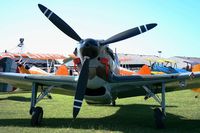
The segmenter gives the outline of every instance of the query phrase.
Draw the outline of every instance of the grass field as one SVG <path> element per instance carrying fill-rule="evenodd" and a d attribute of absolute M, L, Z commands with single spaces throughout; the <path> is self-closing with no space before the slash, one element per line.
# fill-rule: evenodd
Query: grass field
<path fill-rule="evenodd" d="M 45 133 L 74 132 L 94 132 L 98 133 L 103 132 L 171 132 L 200 132 L 200 98 L 193 98 L 196 94 L 187 89 L 186 91 L 172 92 L 166 94 L 166 102 L 167 106 L 166 113 L 167 111 L 166 127 L 165 129 L 159 130 L 155 128 L 152 108 L 154 108 L 159 105 L 152 99 L 144 101 L 143 97 L 138 97 L 123 99 L 118 99 L 116 107 L 105 105 L 98 106 L 92 105 L 88 105 L 84 102 L 82 109 L 77 119 L 72 123 L 72 109 L 73 97 L 62 95 L 53 94 L 53 100 L 45 99 L 43 100 L 37 105 L 43 107 L 44 112 L 44 116 L 43 121 L 41 127 L 30 127 L 30 114 L 29 116 L 30 99 L 31 93 L 6 94 L 0 93 L 0 133 L 9 133 L 7 132 L 16 133 L 20 133 L 25 132 L 30 133 L 41 132 Z"/>

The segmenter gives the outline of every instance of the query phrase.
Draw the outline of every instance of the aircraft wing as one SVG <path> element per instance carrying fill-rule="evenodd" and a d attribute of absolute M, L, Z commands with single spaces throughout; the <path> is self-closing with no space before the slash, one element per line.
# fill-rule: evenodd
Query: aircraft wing
<path fill-rule="evenodd" d="M 174 91 L 182 89 L 189 89 L 196 88 L 200 87 L 200 72 L 196 73 L 193 73 L 190 72 L 186 73 L 173 74 L 153 75 L 140 75 L 126 76 L 122 76 L 114 75 L 110 76 L 109 81 L 110 79 L 110 88 L 112 89 L 112 93 L 116 95 L 119 98 L 129 97 L 134 96 L 145 95 L 146 93 L 144 89 L 142 88 L 145 86 L 152 90 L 157 92 L 161 92 L 161 89 L 162 83 L 165 83 L 166 89 L 166 91 Z"/>
<path fill-rule="evenodd" d="M 53 86 L 56 88 L 66 90 L 62 92 L 65 93 L 69 95 L 73 95 L 75 91 L 78 78 L 78 76 L 64 76 L 46 75 L 38 75 L 26 74 L 14 73 L 0 72 L 0 82 L 3 83 L 7 83 L 12 85 L 13 86 L 18 87 L 23 90 L 31 90 L 32 82 L 37 83 L 42 86 Z"/>
<path fill-rule="evenodd" d="M 145 91 L 141 88 L 144 86 L 152 87 L 160 90 L 156 90 L 159 92 L 161 91 L 160 87 L 162 83 L 166 83 L 166 91 L 171 91 L 178 90 L 180 87 L 184 89 L 191 89 L 200 87 L 200 72 L 196 73 L 192 73 L 191 72 L 187 73 L 174 74 L 152 75 L 139 75 L 125 76 L 111 75 L 109 78 L 109 85 L 113 94 L 116 93 L 118 98 L 129 97 L 134 96 L 145 95 Z M 73 95 L 76 89 L 78 78 L 78 76 L 68 76 L 42 75 L 22 74 L 18 73 L 14 73 L 0 72 L 0 82 L 4 83 L 8 83 L 23 90 L 31 90 L 32 83 L 37 83 L 42 86 L 54 86 L 52 87 L 56 88 L 51 91 L 62 94 Z"/>

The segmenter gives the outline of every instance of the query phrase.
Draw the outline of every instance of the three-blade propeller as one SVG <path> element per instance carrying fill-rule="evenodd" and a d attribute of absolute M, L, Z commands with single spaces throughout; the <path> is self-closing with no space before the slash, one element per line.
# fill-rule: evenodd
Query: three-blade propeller
<path fill-rule="evenodd" d="M 44 15 L 58 28 L 67 35 L 73 39 L 85 45 L 86 47 L 83 51 L 82 55 L 84 56 L 82 68 L 80 72 L 80 73 L 75 94 L 74 101 L 73 114 L 73 118 L 75 119 L 79 112 L 82 105 L 82 103 L 85 93 L 86 87 L 87 89 L 87 85 L 89 74 L 89 63 L 92 58 L 96 57 L 96 55 L 91 55 L 91 53 L 96 54 L 97 41 L 92 39 L 87 39 L 83 40 L 72 28 L 59 17 L 53 12 L 44 6 L 40 4 L 38 4 L 38 6 Z M 127 39 L 134 36 L 138 35 L 147 31 L 155 27 L 158 24 L 152 23 L 151 24 L 143 25 L 125 31 L 117 34 L 111 37 L 106 40 L 100 41 L 99 42 L 100 45 L 105 45 Z M 90 48 L 90 49 L 88 48 L 89 46 Z"/>

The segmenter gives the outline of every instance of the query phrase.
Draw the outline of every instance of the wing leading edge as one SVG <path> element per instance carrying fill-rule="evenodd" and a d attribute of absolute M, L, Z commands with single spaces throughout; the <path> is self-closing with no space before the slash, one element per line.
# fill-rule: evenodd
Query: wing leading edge
<path fill-rule="evenodd" d="M 77 83 L 78 77 L 79 76 L 65 76 L 47 75 L 49 76 L 41 75 L 23 74 L 16 73 L 12 73 L 0 72 L 0 82 L 5 83 L 11 84 L 13 86 L 18 87 L 21 89 L 26 90 L 30 90 L 32 85 L 32 83 L 36 83 L 42 86 L 53 86 L 56 88 L 62 89 L 68 91 L 69 94 L 71 94 L 75 92 L 75 88 Z M 65 93 L 64 91 L 63 93 Z"/>
<path fill-rule="evenodd" d="M 129 94 L 129 96 L 132 96 L 145 95 L 145 93 L 144 89 L 142 89 L 142 86 L 150 86 L 154 87 L 154 88 L 159 86 L 163 83 L 166 83 L 166 91 L 171 91 L 180 90 L 177 88 L 181 87 L 183 89 L 191 89 L 200 87 L 200 72 L 196 73 L 184 73 L 176 74 L 154 75 L 143 75 L 123 76 L 111 75 L 109 78 L 109 85 L 112 91 L 112 93 L 117 93 L 118 97 L 122 97 L 119 95 L 122 93 Z M 70 95 L 74 95 L 75 90 L 77 85 L 78 77 L 79 76 L 63 76 L 47 75 L 49 76 L 41 75 L 22 74 L 16 73 L 12 73 L 0 72 L 0 82 L 5 83 L 7 83 L 20 88 L 24 90 L 31 90 L 32 83 L 37 83 L 43 86 L 54 86 L 55 89 L 60 89 L 59 93 L 64 94 Z M 144 92 L 140 93 L 142 91 L 141 90 Z M 122 96 L 125 97 L 127 96 Z"/>
<path fill-rule="evenodd" d="M 110 83 L 110 86 L 112 90 L 112 92 L 116 97 L 121 98 L 130 97 L 135 96 L 146 95 L 146 91 L 144 90 L 144 86 L 148 86 L 148 88 L 152 89 L 152 90 L 157 92 L 161 92 L 161 87 L 163 82 L 164 83 L 166 84 L 166 91 L 175 91 L 184 89 L 188 89 L 199 88 L 200 86 L 200 72 L 196 73 L 192 73 L 188 72 L 190 73 L 171 74 L 157 75 L 141 75 L 125 76 L 111 75 L 109 79 Z"/>

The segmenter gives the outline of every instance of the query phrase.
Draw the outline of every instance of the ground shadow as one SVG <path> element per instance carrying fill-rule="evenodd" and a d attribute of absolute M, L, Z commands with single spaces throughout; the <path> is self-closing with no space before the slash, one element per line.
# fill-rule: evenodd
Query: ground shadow
<path fill-rule="evenodd" d="M 0 100 L 9 100 L 23 102 L 30 102 L 31 100 L 31 98 L 29 98 L 21 96 L 11 96 L 4 98 L 0 98 Z"/>
<path fill-rule="evenodd" d="M 0 98 L 0 102 L 2 100 L 9 100 L 21 102 L 30 102 L 31 100 L 31 98 L 29 98 L 21 96 L 11 96 L 4 98 Z M 46 99 L 49 100 L 49 98 L 45 97 L 42 99 L 44 100 Z M 50 99 L 50 100 L 51 100 L 52 99 Z"/>
<path fill-rule="evenodd" d="M 133 104 L 129 105 L 118 105 L 120 108 L 116 113 L 110 116 L 99 118 L 77 118 L 74 122 L 72 118 L 43 118 L 43 120 L 42 127 L 55 128 L 64 128 L 85 129 L 93 129 L 97 130 L 99 129 L 103 130 L 116 131 L 128 132 L 136 130 L 142 131 L 145 130 L 153 131 L 157 131 L 154 124 L 153 112 L 152 107 L 154 105 Z M 172 131 L 185 132 L 196 131 L 196 132 L 200 131 L 200 120 L 189 120 L 185 119 L 181 116 L 177 116 L 172 114 L 167 113 L 166 125 L 166 129 L 163 130 L 166 131 Z M 1 119 L 0 122 L 0 126 L 11 126 L 30 127 L 30 119 L 22 119 L 18 118 L 20 119 Z M 102 109 L 104 109 L 103 106 Z"/>

